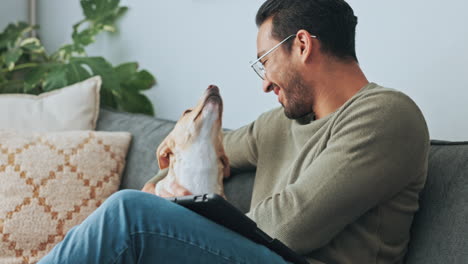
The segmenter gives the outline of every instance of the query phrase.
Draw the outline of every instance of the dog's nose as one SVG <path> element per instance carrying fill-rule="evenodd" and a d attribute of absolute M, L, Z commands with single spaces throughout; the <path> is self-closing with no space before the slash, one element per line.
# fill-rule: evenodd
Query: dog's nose
<path fill-rule="evenodd" d="M 209 85 L 209 87 L 207 89 L 213 92 L 219 92 L 219 88 L 215 85 Z"/>

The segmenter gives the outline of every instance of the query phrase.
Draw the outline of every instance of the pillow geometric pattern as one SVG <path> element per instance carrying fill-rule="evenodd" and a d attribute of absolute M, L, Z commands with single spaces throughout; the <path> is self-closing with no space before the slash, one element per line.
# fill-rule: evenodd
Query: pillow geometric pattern
<path fill-rule="evenodd" d="M 38 133 L 33 134 L 6 132 L 0 132 L 0 263 L 36 263 L 63 239 L 68 230 L 80 223 L 99 206 L 102 202 L 119 188 L 121 174 L 124 167 L 126 154 L 130 143 L 131 135 L 126 132 L 107 132 L 74 131 L 70 132 Z"/>

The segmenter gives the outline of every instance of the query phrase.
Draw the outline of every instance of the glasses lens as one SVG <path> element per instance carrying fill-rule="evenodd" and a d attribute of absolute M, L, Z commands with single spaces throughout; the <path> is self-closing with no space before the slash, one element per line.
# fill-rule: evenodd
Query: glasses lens
<path fill-rule="evenodd" d="M 265 69 L 263 65 L 259 60 L 258 62 L 253 65 L 253 68 L 255 72 L 259 75 L 259 76 L 263 81 L 265 78 Z"/>

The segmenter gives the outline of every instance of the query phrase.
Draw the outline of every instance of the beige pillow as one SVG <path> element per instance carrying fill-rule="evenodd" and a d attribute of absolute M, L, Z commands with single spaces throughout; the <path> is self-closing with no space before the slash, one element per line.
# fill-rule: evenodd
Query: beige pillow
<path fill-rule="evenodd" d="M 52 131 L 89 130 L 94 130 L 98 119 L 101 81 L 100 76 L 95 76 L 86 80 L 66 87 L 61 89 L 41 94 L 37 96 L 24 94 L 8 94 L 0 95 L 0 130 L 13 130 L 43 132 Z"/>
<path fill-rule="evenodd" d="M 105 199 L 118 190 L 127 152 L 131 138 L 130 134 L 126 132 L 71 131 L 71 132 L 35 133 L 26 133 L 0 132 L 0 264 L 35 263 L 50 251 L 58 242 L 62 240 L 69 229 L 80 223 L 101 204 Z"/>

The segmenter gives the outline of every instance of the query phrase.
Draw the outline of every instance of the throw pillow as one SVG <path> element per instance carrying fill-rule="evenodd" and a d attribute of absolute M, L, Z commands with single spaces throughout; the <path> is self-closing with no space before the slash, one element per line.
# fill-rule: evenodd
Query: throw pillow
<path fill-rule="evenodd" d="M 131 134 L 123 132 L 69 131 L 71 132 L 26 133 L 0 132 L 0 263 L 10 264 L 23 263 L 36 263 L 63 239 L 68 230 L 80 223 L 99 206 L 105 199 L 118 190 L 122 171 L 124 167 L 126 154 L 131 140 Z"/>
<path fill-rule="evenodd" d="M 99 111 L 99 107 L 101 80 L 100 76 L 96 76 L 81 82 L 63 88 L 38 95 L 18 94 L 6 94 L 0 95 L 0 130 L 15 130 L 40 132 L 51 131 L 90 130 L 95 129 Z"/>

